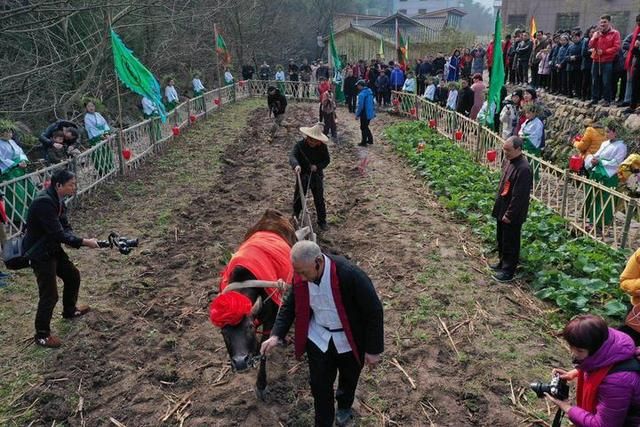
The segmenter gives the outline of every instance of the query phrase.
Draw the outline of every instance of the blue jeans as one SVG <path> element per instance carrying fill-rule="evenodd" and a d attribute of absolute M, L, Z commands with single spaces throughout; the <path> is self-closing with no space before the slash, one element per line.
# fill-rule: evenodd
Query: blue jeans
<path fill-rule="evenodd" d="M 592 67 L 592 100 L 597 103 L 602 98 L 607 102 L 612 102 L 612 89 L 613 67 L 613 62 L 603 63 L 599 63 L 593 62 Z"/>

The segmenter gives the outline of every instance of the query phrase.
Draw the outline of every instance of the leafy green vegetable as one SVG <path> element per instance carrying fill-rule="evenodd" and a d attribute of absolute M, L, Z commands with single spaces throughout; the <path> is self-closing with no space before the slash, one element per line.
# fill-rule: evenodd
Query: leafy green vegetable
<path fill-rule="evenodd" d="M 535 294 L 542 299 L 551 300 L 569 315 L 587 312 L 593 312 L 619 319 L 626 315 L 628 299 L 619 288 L 618 279 L 628 254 L 585 237 L 573 237 L 564 219 L 540 203 L 532 201 L 527 222 L 523 225 L 521 258 L 524 271 Z M 441 203 L 458 218 L 471 224 L 473 231 L 489 245 L 495 245 L 496 220 L 490 216 L 500 175 L 476 163 L 472 155 L 448 139 L 427 127 L 425 123 L 416 121 L 390 126 L 385 132 L 397 151 L 406 158 L 430 186 Z M 421 141 L 426 143 L 424 149 L 419 153 L 416 149 Z"/>

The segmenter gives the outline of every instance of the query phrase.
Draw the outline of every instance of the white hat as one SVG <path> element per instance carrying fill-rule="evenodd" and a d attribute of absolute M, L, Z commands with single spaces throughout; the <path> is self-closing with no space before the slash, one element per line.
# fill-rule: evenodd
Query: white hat
<path fill-rule="evenodd" d="M 324 143 L 328 142 L 329 139 L 327 137 L 323 132 L 323 125 L 319 123 L 311 127 L 301 127 L 300 130 L 302 134 L 306 136 Z"/>

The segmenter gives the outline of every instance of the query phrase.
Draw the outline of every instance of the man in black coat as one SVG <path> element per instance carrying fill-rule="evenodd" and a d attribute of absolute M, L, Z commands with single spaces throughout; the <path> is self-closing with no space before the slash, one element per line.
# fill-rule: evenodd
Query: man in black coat
<path fill-rule="evenodd" d="M 469 86 L 468 80 L 464 78 L 460 80 L 461 88 L 458 95 L 456 111 L 459 113 L 469 117 L 472 108 L 474 103 L 474 92 Z M 446 104 L 446 99 L 441 94 L 440 98 L 445 100 L 445 106 Z"/>
<path fill-rule="evenodd" d="M 326 219 L 326 210 L 323 192 L 323 170 L 330 164 L 330 157 L 328 149 L 326 145 L 328 138 L 323 132 L 323 127 L 320 123 L 312 127 L 303 127 L 299 129 L 305 137 L 304 139 L 295 144 L 289 156 L 289 162 L 295 173 L 300 176 L 301 181 L 304 194 L 300 196 L 298 185 L 296 184 L 294 195 L 294 214 L 297 219 L 302 209 L 302 197 L 306 197 L 307 188 L 310 188 L 312 192 L 317 216 L 318 225 L 321 230 L 325 231 L 329 228 Z"/>
<path fill-rule="evenodd" d="M 262 344 L 261 353 L 265 354 L 283 341 L 295 319 L 295 335 L 294 342 L 296 358 L 300 359 L 305 350 L 308 357 L 311 389 L 314 400 L 315 426 L 333 426 L 334 413 L 338 427 L 346 425 L 353 416 L 351 410 L 360 373 L 364 364 L 372 368 L 380 362 L 384 346 L 383 321 L 383 308 L 370 279 L 360 268 L 352 264 L 343 257 L 323 254 L 319 246 L 312 241 L 300 241 L 291 248 L 291 257 L 294 273 L 293 283 L 285 297 L 271 332 L 271 337 Z M 338 408 L 336 414 L 334 403 L 334 382 L 339 372 L 338 386 L 335 396 Z"/>
<path fill-rule="evenodd" d="M 26 226 L 27 230 L 23 242 L 23 248 L 27 253 L 37 280 L 39 292 L 39 299 L 35 322 L 35 341 L 37 345 L 52 348 L 60 347 L 61 342 L 58 337 L 51 335 L 50 323 L 54 308 L 58 300 L 57 277 L 61 278 L 64 284 L 63 301 L 63 318 L 72 319 L 86 314 L 89 310 L 89 306 L 77 305 L 78 294 L 80 285 L 80 273 L 62 248 L 62 243 L 77 249 L 83 246 L 94 248 L 99 247 L 96 239 L 83 239 L 75 235 L 67 219 L 64 197 L 73 195 L 76 190 L 76 178 L 72 172 L 64 169 L 58 171 L 52 176 L 50 187 L 39 193 L 29 208 Z"/>
<path fill-rule="evenodd" d="M 533 43 L 530 39 L 529 34 L 525 31 L 521 33 L 521 40 L 518 44 L 515 50 L 516 55 L 518 64 L 517 79 L 517 83 L 524 84 L 528 84 L 528 70 L 530 57 L 533 50 Z"/>
<path fill-rule="evenodd" d="M 286 111 L 287 103 L 286 97 L 282 94 L 280 92 L 276 87 L 270 86 L 267 91 L 268 96 L 267 100 L 269 111 L 269 116 L 274 118 L 274 123 L 270 130 L 270 134 L 272 138 L 275 136 L 284 119 L 284 115 Z"/>
<path fill-rule="evenodd" d="M 495 272 L 493 279 L 502 282 L 507 282 L 513 279 L 519 260 L 521 232 L 522 225 L 525 221 L 527 216 L 532 185 L 532 172 L 529 164 L 522 152 L 523 140 L 513 135 L 504 142 L 503 149 L 505 159 L 503 163 L 502 173 L 492 214 L 497 221 L 497 237 L 499 260 L 497 264 L 490 266 Z"/>

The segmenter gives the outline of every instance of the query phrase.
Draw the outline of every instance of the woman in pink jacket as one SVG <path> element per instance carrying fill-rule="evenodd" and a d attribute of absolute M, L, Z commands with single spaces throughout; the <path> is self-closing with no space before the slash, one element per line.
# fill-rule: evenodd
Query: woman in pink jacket
<path fill-rule="evenodd" d="M 570 371 L 554 370 L 563 379 L 570 381 L 577 380 L 576 405 L 572 405 L 569 401 L 561 401 L 547 394 L 546 397 L 566 413 L 573 424 L 578 427 L 625 427 L 640 426 L 640 363 L 636 358 L 636 349 L 633 341 L 627 334 L 608 327 L 606 323 L 601 317 L 593 315 L 580 315 L 571 320 L 564 328 L 562 335 L 569 345 L 573 360 L 576 369 Z"/>
<path fill-rule="evenodd" d="M 482 74 L 477 73 L 473 75 L 473 84 L 471 85 L 471 89 L 474 94 L 474 103 L 471 110 L 470 115 L 471 120 L 475 120 L 485 100 L 485 92 L 486 86 L 483 82 Z"/>

